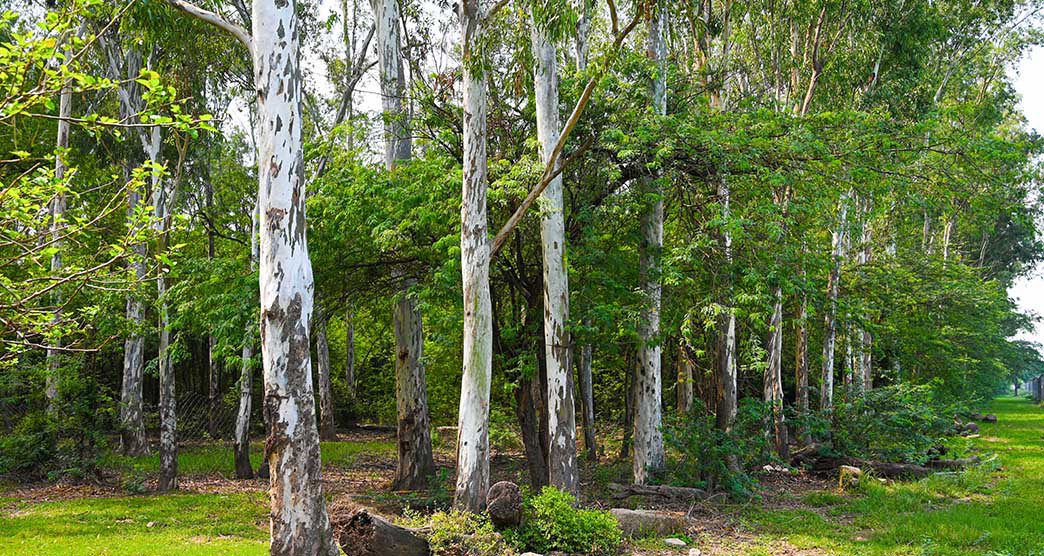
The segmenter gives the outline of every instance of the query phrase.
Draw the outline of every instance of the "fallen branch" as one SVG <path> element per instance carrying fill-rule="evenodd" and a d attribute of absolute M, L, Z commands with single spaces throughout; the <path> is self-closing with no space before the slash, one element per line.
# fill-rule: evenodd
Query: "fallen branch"
<path fill-rule="evenodd" d="M 610 483 L 608 487 L 614 499 L 622 499 L 633 496 L 649 497 L 672 501 L 695 501 L 707 498 L 708 493 L 702 489 L 661 485 L 627 485 L 615 483 Z"/>
<path fill-rule="evenodd" d="M 614 508 L 609 511 L 617 520 L 620 528 L 626 536 L 643 536 L 653 534 L 661 536 L 684 533 L 688 530 L 689 522 L 685 516 L 667 512 L 648 510 L 632 510 L 620 508 Z"/>
<path fill-rule="evenodd" d="M 427 556 L 430 552 L 427 540 L 416 530 L 401 527 L 390 522 L 364 508 L 358 508 L 350 513 L 341 527 L 338 543 L 345 554 L 356 556 Z"/>

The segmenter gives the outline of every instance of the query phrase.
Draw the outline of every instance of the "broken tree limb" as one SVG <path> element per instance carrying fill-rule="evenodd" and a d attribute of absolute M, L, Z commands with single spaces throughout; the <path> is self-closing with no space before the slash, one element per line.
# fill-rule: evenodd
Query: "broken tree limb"
<path fill-rule="evenodd" d="M 926 467 L 933 469 L 958 470 L 980 463 L 981 459 L 977 456 L 972 456 L 967 458 L 949 459 L 942 459 L 930 460 L 926 463 Z"/>
<path fill-rule="evenodd" d="M 416 530 L 401 527 L 390 522 L 364 508 L 358 508 L 350 513 L 342 526 L 338 541 L 345 554 L 356 556 L 427 556 L 430 552 L 427 540 Z"/>
<path fill-rule="evenodd" d="M 627 485 L 615 483 L 610 483 L 608 487 L 614 499 L 623 499 L 632 496 L 637 496 L 655 498 L 672 501 L 693 501 L 707 499 L 708 493 L 704 490 L 695 488 L 658 485 Z"/>

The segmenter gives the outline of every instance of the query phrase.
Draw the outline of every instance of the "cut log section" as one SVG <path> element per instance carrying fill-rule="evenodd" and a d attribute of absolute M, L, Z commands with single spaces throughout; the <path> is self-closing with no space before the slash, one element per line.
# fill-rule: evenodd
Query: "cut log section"
<path fill-rule="evenodd" d="M 667 512 L 648 510 L 632 510 L 620 508 L 614 508 L 609 511 L 617 519 L 620 528 L 626 536 L 639 536 L 654 535 L 661 536 L 686 533 L 690 523 L 684 515 Z"/>
<path fill-rule="evenodd" d="M 428 542 L 418 531 L 398 526 L 364 508 L 360 508 L 351 512 L 343 524 L 338 542 L 345 554 L 355 556 L 426 556 L 430 554 Z"/>

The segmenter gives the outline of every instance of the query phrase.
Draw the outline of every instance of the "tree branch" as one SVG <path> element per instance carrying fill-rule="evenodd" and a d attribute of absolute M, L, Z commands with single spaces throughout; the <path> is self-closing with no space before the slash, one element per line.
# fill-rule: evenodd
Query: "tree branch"
<path fill-rule="evenodd" d="M 216 13 L 203 9 L 184 0 L 167 0 L 168 3 L 174 7 L 205 22 L 231 34 L 241 43 L 246 47 L 249 53 L 253 56 L 253 44 L 249 32 L 241 26 L 232 23 L 226 20 Z"/>

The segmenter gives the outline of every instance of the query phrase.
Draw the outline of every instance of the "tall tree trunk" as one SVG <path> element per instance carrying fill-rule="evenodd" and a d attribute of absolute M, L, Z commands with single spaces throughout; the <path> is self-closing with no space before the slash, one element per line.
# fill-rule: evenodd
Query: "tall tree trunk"
<path fill-rule="evenodd" d="M 691 411 L 693 402 L 694 392 L 693 365 L 686 352 L 685 341 L 683 338 L 679 343 L 677 352 L 676 365 L 677 375 L 676 394 L 677 410 L 679 414 L 684 416 Z"/>
<path fill-rule="evenodd" d="M 67 153 L 69 141 L 72 98 L 72 80 L 66 80 L 63 84 L 59 98 L 58 122 L 56 138 L 55 181 L 61 183 L 65 178 L 68 166 Z M 66 194 L 59 190 L 52 203 L 50 232 L 54 251 L 50 265 L 51 275 L 57 277 L 63 267 L 61 238 L 66 206 Z M 46 356 L 47 370 L 45 392 L 49 409 L 53 412 L 58 395 L 58 378 L 61 362 L 60 352 L 61 342 L 60 337 L 47 349 Z M 60 293 L 54 295 L 54 307 L 52 321 L 57 325 L 61 318 L 62 299 Z M 71 55 L 71 49 L 65 49 L 66 59 Z"/>
<path fill-rule="evenodd" d="M 717 345 L 718 358 L 716 367 L 718 372 L 716 404 L 716 425 L 719 430 L 731 433 L 738 409 L 737 382 L 736 327 L 735 314 L 731 307 L 718 319 L 719 327 L 717 338 Z M 727 224 L 731 216 L 730 203 L 730 191 L 726 176 L 720 176 L 717 186 L 718 195 L 722 204 L 722 215 L 726 225 L 722 235 L 723 248 L 727 266 L 731 273 L 732 259 L 732 236 Z M 731 287 L 731 278 L 726 283 Z"/>
<path fill-rule="evenodd" d="M 541 214 L 541 241 L 543 261 L 544 295 L 544 344 L 546 359 L 548 398 L 548 427 L 550 439 L 549 464 L 549 480 L 551 485 L 574 494 L 578 493 L 579 479 L 576 455 L 574 386 L 570 361 L 570 340 L 567 328 L 569 301 L 568 277 L 565 262 L 565 241 L 562 175 L 550 182 L 540 198 Z M 557 50 L 540 27 L 535 14 L 531 14 L 531 36 L 534 65 L 537 131 L 543 160 L 546 164 L 553 155 L 554 148 L 559 138 L 560 126 L 558 103 Z"/>
<path fill-rule="evenodd" d="M 539 414 L 536 407 L 535 398 L 539 397 L 540 387 L 540 381 L 533 378 L 523 378 L 515 390 L 516 406 L 530 480 L 531 487 L 537 492 L 548 483 L 548 473 L 544 449 L 541 440 L 541 435 L 539 425 Z"/>
<path fill-rule="evenodd" d="M 837 330 L 837 323 L 836 316 L 846 231 L 847 227 L 848 192 L 841 197 L 839 204 L 839 216 L 837 226 L 832 235 L 832 265 L 828 280 L 827 305 L 825 312 L 824 336 L 820 398 L 820 410 L 825 411 L 831 411 L 833 407 L 834 395 L 834 365 Z"/>
<path fill-rule="evenodd" d="M 661 290 L 659 257 L 663 240 L 663 202 L 659 185 L 655 179 L 647 178 L 642 185 L 647 198 L 647 205 L 641 216 L 640 275 L 641 288 L 645 296 L 638 329 L 639 342 L 634 421 L 634 455 L 632 469 L 635 483 L 644 485 L 650 481 L 652 475 L 662 469 L 665 463 L 662 432 L 661 397 L 661 350 L 659 337 Z M 666 54 L 667 12 L 664 2 L 657 2 L 649 26 L 649 32 L 646 46 L 647 56 L 656 63 L 656 74 L 650 84 L 650 94 L 653 113 L 661 116 L 666 114 Z"/>
<path fill-rule="evenodd" d="M 578 382 L 582 405 L 582 425 L 584 432 L 584 443 L 588 460 L 593 462 L 598 460 L 594 418 L 593 383 L 592 367 L 593 361 L 592 345 L 588 343 L 581 347 L 577 365 Z"/>
<path fill-rule="evenodd" d="M 461 248 L 464 320 L 463 325 L 463 371 L 458 426 L 457 455 L 457 475 L 454 504 L 458 508 L 476 512 L 484 509 L 489 485 L 489 406 L 492 364 L 492 310 L 489 285 L 490 249 L 486 208 L 487 186 L 486 123 L 487 111 L 485 75 L 479 58 L 483 16 L 479 0 L 463 0 L 457 6 L 463 41 L 462 78 L 463 102 L 463 179 L 461 213 Z"/>
<path fill-rule="evenodd" d="M 299 65 L 299 31 L 296 0 L 254 0 L 252 13 L 255 86 L 258 92 L 260 120 L 259 173 L 261 347 L 264 372 L 264 409 L 268 418 L 267 458 L 270 470 L 271 526 L 270 553 L 274 556 L 324 555 L 335 556 L 340 552 L 334 540 L 323 496 L 319 439 L 316 424 L 309 344 L 309 324 L 313 308 L 314 281 L 307 251 L 301 105 L 302 93 Z"/>
<path fill-rule="evenodd" d="M 249 455 L 250 451 L 250 421 L 252 409 L 253 374 L 252 360 L 254 353 L 255 330 L 259 324 L 251 318 L 245 330 L 241 355 L 241 372 L 239 385 L 240 397 L 236 423 L 234 447 L 234 456 L 236 477 L 240 479 L 251 479 L 254 474 Z M 251 216 L 250 249 L 249 267 L 252 275 L 257 271 L 258 249 L 258 205 L 256 197 Z"/>
<path fill-rule="evenodd" d="M 354 401 L 356 396 L 355 361 L 354 312 L 350 306 L 346 313 L 345 319 L 346 331 L 346 382 L 349 399 Z"/>
<path fill-rule="evenodd" d="M 396 342 L 396 390 L 398 429 L 398 455 L 396 477 L 392 487 L 399 490 L 423 489 L 435 468 L 431 443 L 425 372 L 423 361 L 423 322 L 419 305 L 409 292 L 414 281 L 398 269 L 393 271 L 401 284 L 393 313 L 393 324 Z M 403 103 L 405 80 L 400 42 L 400 20 L 398 0 L 373 0 L 376 25 L 378 58 L 385 129 L 385 166 L 390 172 L 400 162 L 411 159 L 412 144 Z"/>
<path fill-rule="evenodd" d="M 160 431 L 160 472 L 158 488 L 161 492 L 177 488 L 177 434 L 176 417 L 175 376 L 169 351 L 170 343 L 170 323 L 168 306 L 165 298 L 166 292 L 166 268 L 161 262 L 157 271 L 157 283 L 159 344 L 158 353 Z M 167 188 L 158 175 L 154 173 L 152 178 L 153 204 L 158 236 L 157 256 L 165 255 L 169 237 L 170 213 L 172 206 L 172 192 L 168 192 Z M 161 145 L 161 127 L 153 126 L 150 130 L 148 157 L 153 166 L 159 165 L 159 157 Z"/>
<path fill-rule="evenodd" d="M 149 450 L 145 432 L 142 393 L 144 374 L 144 338 L 141 333 L 144 323 L 144 307 L 138 293 L 133 292 L 128 295 L 126 305 L 126 317 L 133 329 L 125 341 L 120 411 L 121 433 L 121 449 L 125 455 L 146 455 Z M 115 73 L 114 78 L 121 79 L 120 111 L 122 119 L 129 121 L 137 115 L 140 98 L 140 85 L 134 81 L 139 75 L 142 62 L 140 54 L 131 48 L 122 56 L 123 72 Z M 146 246 L 138 241 L 131 246 L 132 255 L 128 259 L 128 264 L 136 282 L 140 284 L 144 281 Z M 141 202 L 141 191 L 133 186 L 128 188 L 128 225 L 136 228 L 135 216 Z M 129 158 L 125 161 L 123 170 L 125 183 L 131 184 L 135 161 Z M 118 70 L 119 61 L 113 59 L 110 63 Z M 109 49 L 109 56 L 115 58 L 114 49 Z"/>
<path fill-rule="evenodd" d="M 209 406 L 208 419 L 208 433 L 211 438 L 217 438 L 220 433 L 218 429 L 218 414 L 220 407 L 220 396 L 219 391 L 220 369 L 215 352 L 216 338 L 212 333 L 208 337 L 208 362 L 209 366 L 208 395 Z M 213 205 L 213 187 L 211 181 L 207 179 L 204 186 L 206 212 L 211 213 Z M 207 230 L 208 248 L 208 260 L 213 260 L 215 255 L 215 238 L 213 228 L 209 226 Z"/>
<path fill-rule="evenodd" d="M 809 373 L 808 356 L 808 296 L 803 295 L 800 302 L 797 324 L 795 355 L 795 372 L 796 398 L 799 418 L 802 422 L 799 433 L 799 439 L 802 444 L 807 444 L 810 440 L 806 420 L 809 415 L 810 407 Z"/>
<path fill-rule="evenodd" d="M 316 347 L 318 384 L 320 404 L 320 439 L 325 440 L 336 440 L 336 429 L 333 412 L 329 348 L 327 337 L 325 315 L 321 310 L 316 310 Z"/>
<path fill-rule="evenodd" d="M 778 285 L 774 291 L 774 303 L 768 343 L 768 359 L 764 379 L 764 400 L 771 410 L 769 429 L 777 455 L 784 461 L 788 461 L 788 440 L 784 414 L 781 364 L 782 358 L 782 290 Z"/>

